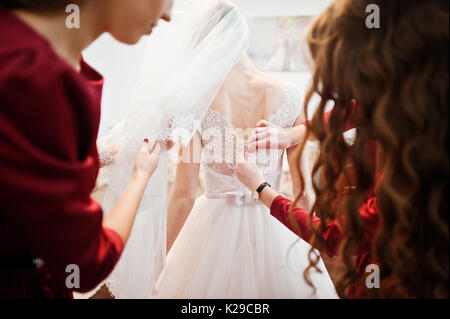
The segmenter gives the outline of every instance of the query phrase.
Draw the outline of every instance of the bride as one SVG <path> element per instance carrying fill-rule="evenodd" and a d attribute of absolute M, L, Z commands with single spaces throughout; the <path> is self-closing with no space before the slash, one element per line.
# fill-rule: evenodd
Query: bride
<path fill-rule="evenodd" d="M 181 142 L 183 161 L 178 164 L 175 186 L 169 200 L 167 219 L 165 211 L 165 191 L 167 183 L 167 154 L 163 150 L 159 166 L 146 190 L 127 245 L 119 263 L 107 281 L 108 289 L 117 298 L 281 298 L 336 297 L 335 290 L 324 266 L 320 264 L 322 272 L 312 275 L 311 280 L 317 289 L 315 293 L 302 277 L 303 270 L 309 264 L 308 255 L 310 246 L 292 234 L 270 215 L 268 210 L 254 200 L 234 175 L 234 167 L 257 123 L 262 120 L 267 120 L 286 130 L 302 122 L 300 93 L 296 87 L 274 81 L 257 70 L 247 57 L 249 30 L 244 18 L 229 0 L 187 0 L 175 3 L 172 22 L 159 27 L 149 40 L 144 56 L 140 79 L 133 94 L 132 108 L 127 118 L 98 142 L 109 183 L 102 206 L 109 207 L 115 203 L 130 173 L 132 160 L 138 148 L 133 142 L 148 138 L 150 142 L 172 140 Z M 288 144 L 280 149 L 256 152 L 252 155 L 266 173 L 267 180 L 275 189 L 279 189 L 283 153 Z M 195 198 L 202 156 L 206 179 L 206 193 L 197 200 Z M 108 154 L 117 144 L 118 150 Z M 298 188 L 294 180 L 294 191 Z"/>
<path fill-rule="evenodd" d="M 301 95 L 297 87 L 279 82 L 258 71 L 244 54 L 228 75 L 201 122 L 200 128 L 188 146 L 182 147 L 173 190 L 169 200 L 167 225 L 168 229 L 167 244 L 168 254 L 165 267 L 149 297 L 155 298 L 336 298 L 337 294 L 324 265 L 320 262 L 321 273 L 313 273 L 310 278 L 315 290 L 303 279 L 303 272 L 309 264 L 308 257 L 310 246 L 281 225 L 270 214 L 267 208 L 254 199 L 236 177 L 234 169 L 239 157 L 248 146 L 249 137 L 255 135 L 254 128 L 264 120 L 276 125 L 280 131 L 285 131 L 303 122 L 301 106 Z M 275 189 L 279 190 L 284 153 L 284 149 L 254 151 L 249 154 L 263 170 L 267 182 Z M 246 26 L 245 20 L 230 1 L 217 1 L 216 9 L 226 12 L 229 18 Z M 195 200 L 201 166 L 205 171 L 206 192 Z M 242 33 L 239 37 L 245 37 L 246 27 L 235 29 Z M 297 180 L 293 180 L 294 193 L 298 190 Z M 288 159 L 291 164 L 292 149 L 288 149 Z M 297 169 L 293 164 L 290 170 Z"/>
<path fill-rule="evenodd" d="M 220 0 L 186 0 L 175 2 L 171 22 L 160 25 L 146 42 L 137 78 L 132 84 L 133 92 L 126 92 L 126 87 L 121 87 L 122 95 L 130 95 L 129 114 L 108 134 L 99 139 L 98 146 L 104 167 L 103 174 L 108 184 L 102 204 L 106 211 L 116 203 L 130 177 L 133 162 L 139 147 L 136 142 L 147 138 L 151 147 L 157 140 L 163 145 L 168 141 L 178 141 L 184 146 L 188 145 L 199 128 L 201 122 L 227 76 L 248 48 L 248 31 L 246 26 L 230 12 L 229 2 Z M 166 220 L 167 153 L 163 147 L 159 164 L 145 192 L 136 217 L 130 237 L 119 262 L 112 273 L 106 281 L 107 287 L 115 298 L 139 299 L 147 297 L 154 287 L 159 276 L 165 265 L 166 253 Z M 122 55 L 116 62 L 121 64 L 121 68 L 125 69 L 135 63 L 131 55 Z M 116 101 L 113 95 L 109 101 Z M 119 100 L 115 107 L 121 107 Z"/>

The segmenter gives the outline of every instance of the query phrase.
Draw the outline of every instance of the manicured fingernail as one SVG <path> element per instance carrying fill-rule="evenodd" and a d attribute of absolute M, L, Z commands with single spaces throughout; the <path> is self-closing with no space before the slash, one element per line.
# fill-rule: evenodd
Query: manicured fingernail
<path fill-rule="evenodd" d="M 147 138 L 145 139 L 144 140 L 145 143 L 149 143 L 149 141 Z"/>

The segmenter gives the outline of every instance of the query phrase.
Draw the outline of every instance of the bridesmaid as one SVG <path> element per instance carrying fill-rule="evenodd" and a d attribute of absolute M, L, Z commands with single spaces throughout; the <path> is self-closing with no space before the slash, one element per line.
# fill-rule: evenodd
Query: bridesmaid
<path fill-rule="evenodd" d="M 294 203 L 268 187 L 259 187 L 265 181 L 256 164 L 243 157 L 236 169 L 237 176 L 252 191 L 259 190 L 261 201 L 270 209 L 273 216 L 303 239 L 330 256 L 339 255 L 345 262 L 345 271 L 336 288 L 341 297 L 428 298 L 448 298 L 449 292 L 448 217 L 448 180 L 449 176 L 448 139 L 449 91 L 448 72 L 449 4 L 447 0 L 377 0 L 336 1 L 313 22 L 307 40 L 314 66 L 313 81 L 305 102 L 307 107 L 314 93 L 320 94 L 320 104 L 311 122 L 303 128 L 304 136 L 317 138 L 320 145 L 320 155 L 314 171 L 320 170 L 325 185 L 315 185 L 316 202 L 311 209 L 302 206 L 298 199 Z M 366 8 L 375 2 L 381 9 L 381 29 L 366 28 Z M 343 134 L 348 128 L 349 120 L 357 129 L 355 140 L 349 143 L 344 140 Z M 348 183 L 345 192 L 338 193 L 339 183 L 344 178 Z M 261 136 L 262 142 L 253 142 L 258 146 L 267 144 L 266 137 Z M 333 110 L 327 113 L 327 107 L 330 103 L 334 105 Z M 349 102 L 354 99 L 359 103 L 356 107 Z M 348 164 L 352 165 L 351 175 L 347 171 Z M 314 255 L 309 261 L 314 267 Z"/>
<path fill-rule="evenodd" d="M 104 32 L 109 32 L 119 41 L 129 44 L 136 43 L 142 35 L 149 34 L 161 18 L 169 22 L 172 0 L 100 1 L 96 0 L 0 0 L 0 244 L 0 298 L 72 298 L 72 291 L 85 292 L 91 290 L 105 279 L 117 263 L 130 232 L 144 190 L 157 165 L 160 147 L 157 143 L 150 152 L 147 140 L 143 142 L 135 163 L 134 172 L 124 193 L 110 213 L 104 218 L 100 206 L 90 198 L 98 173 L 99 163 L 96 145 L 100 116 L 100 103 L 103 78 L 83 61 L 81 52 Z M 66 6 L 75 2 L 81 9 L 81 29 L 66 28 Z"/>

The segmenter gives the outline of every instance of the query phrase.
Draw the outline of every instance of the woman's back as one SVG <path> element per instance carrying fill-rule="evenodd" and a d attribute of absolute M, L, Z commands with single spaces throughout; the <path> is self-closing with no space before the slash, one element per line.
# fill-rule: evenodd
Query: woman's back
<path fill-rule="evenodd" d="M 206 192 L 210 194 L 229 193 L 236 193 L 243 195 L 248 192 L 236 177 L 234 171 L 236 163 L 243 154 L 246 146 L 246 141 L 260 120 L 266 120 L 278 126 L 286 128 L 292 127 L 301 113 L 301 95 L 299 89 L 295 86 L 281 83 L 254 69 L 249 69 L 248 65 L 242 66 L 242 61 L 231 73 L 202 122 L 202 144 L 204 152 L 203 162 L 206 168 L 205 176 L 206 182 Z M 255 153 L 250 153 L 249 156 L 254 159 L 263 170 L 268 182 L 276 189 L 280 189 L 280 180 L 283 154 L 283 150 L 265 150 Z"/>
<path fill-rule="evenodd" d="M 258 122 L 262 120 L 269 120 L 285 102 L 285 85 L 282 83 L 255 69 L 248 69 L 252 67 L 244 64 L 248 62 L 242 62 L 233 69 L 213 102 L 211 109 L 220 113 L 230 119 L 233 127 L 243 130 L 251 129 L 255 128 Z"/>

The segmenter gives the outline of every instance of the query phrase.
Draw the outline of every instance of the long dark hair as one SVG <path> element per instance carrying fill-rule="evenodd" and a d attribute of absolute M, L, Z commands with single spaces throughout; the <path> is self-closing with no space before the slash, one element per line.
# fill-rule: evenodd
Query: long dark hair
<path fill-rule="evenodd" d="M 308 127 L 308 132 L 320 141 L 320 155 L 313 170 L 313 175 L 321 172 L 324 183 L 314 185 L 317 199 L 313 210 L 322 219 L 322 225 L 314 229 L 313 243 L 317 248 L 323 247 L 323 230 L 326 223 L 345 216 L 340 254 L 347 268 L 336 286 L 340 296 L 346 296 L 350 285 L 364 286 L 364 274 L 355 270 L 353 255 L 364 239 L 365 226 L 358 213 L 366 195 L 376 187 L 376 201 L 380 214 L 380 224 L 369 247 L 373 259 L 379 264 L 381 273 L 381 289 L 367 290 L 367 296 L 421 298 L 448 297 L 449 256 L 448 199 L 449 156 L 448 149 L 449 83 L 448 72 L 449 0 L 336 0 L 313 24 L 307 37 L 307 42 L 314 66 L 312 85 L 305 101 L 305 115 L 313 94 L 317 93 L 321 99 L 316 113 Z M 357 183 L 336 207 L 336 198 L 342 195 L 336 191 L 336 182 L 344 173 L 347 162 L 352 162 Z M 366 9 L 369 4 L 377 4 L 381 10 L 381 29 L 366 28 Z M 356 100 L 358 105 L 353 116 L 357 130 L 356 139 L 351 147 L 344 140 L 343 135 L 347 121 L 352 115 L 352 100 Z M 375 178 L 373 163 L 367 160 L 368 147 L 375 140 L 384 160 L 378 163 L 381 178 Z M 330 101 L 335 106 L 328 123 L 324 124 L 324 114 Z M 305 271 L 305 278 L 311 268 L 316 268 L 317 256 L 310 250 L 310 268 Z M 298 149 L 297 155 L 301 156 L 306 140 Z"/>

